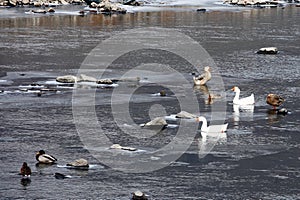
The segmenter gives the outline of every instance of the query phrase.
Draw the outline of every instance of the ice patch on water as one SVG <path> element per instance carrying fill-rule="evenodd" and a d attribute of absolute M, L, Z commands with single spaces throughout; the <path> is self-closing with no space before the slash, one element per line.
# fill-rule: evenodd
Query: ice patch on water
<path fill-rule="evenodd" d="M 90 165 L 86 168 L 83 169 L 103 169 L 104 167 L 105 166 L 94 164 L 88 164 Z M 82 169 L 79 167 L 70 166 L 64 165 L 58 165 L 56 166 L 60 168 L 75 169 Z"/>
<path fill-rule="evenodd" d="M 58 82 L 54 80 L 50 80 L 52 81 L 46 81 L 45 84 L 48 85 L 55 85 L 60 87 L 61 89 L 61 87 L 68 88 L 74 88 L 74 86 L 85 86 L 96 87 L 100 87 L 111 88 L 116 87 L 119 85 L 115 83 L 111 84 L 98 84 L 94 82 L 86 82 L 70 83 L 64 83 Z"/>

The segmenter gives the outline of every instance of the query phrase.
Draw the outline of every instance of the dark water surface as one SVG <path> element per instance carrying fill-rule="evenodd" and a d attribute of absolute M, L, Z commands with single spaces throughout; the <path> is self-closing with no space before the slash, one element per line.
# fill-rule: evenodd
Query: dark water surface
<path fill-rule="evenodd" d="M 289 6 L 284 9 L 255 9 L 238 12 L 226 11 L 217 11 L 202 13 L 187 11 L 168 11 L 131 13 L 111 16 L 97 15 L 78 16 L 74 15 L 35 16 L 20 15 L 18 11 L 15 17 L 0 17 L 0 87 L 3 91 L 0 95 L 1 124 L 0 129 L 0 169 L 0 197 L 10 199 L 129 199 L 131 192 L 139 189 L 150 195 L 151 199 L 298 199 L 300 192 L 300 70 L 300 8 Z M 34 83 L 44 84 L 54 80 L 56 76 L 70 74 L 75 75 L 81 64 L 90 51 L 102 41 L 125 30 L 144 27 L 157 27 L 170 28 L 190 36 L 204 47 L 215 61 L 222 76 L 227 97 L 215 101 L 226 101 L 227 112 L 225 121 L 229 123 L 227 134 L 227 139 L 218 141 L 212 150 L 204 157 L 201 153 L 209 149 L 209 141 L 202 143 L 200 133 L 197 134 L 190 148 L 178 160 L 167 167 L 155 172 L 131 174 L 105 167 L 88 152 L 77 133 L 72 114 L 72 89 L 59 87 L 57 92 L 48 92 L 39 98 L 36 93 L 22 92 L 19 87 Z M 110 96 L 114 88 L 97 88 L 96 109 L 99 122 L 105 130 L 110 130 L 109 137 L 113 142 L 145 149 L 158 148 L 171 141 L 176 133 L 177 128 L 168 128 L 162 131 L 151 144 L 148 140 L 139 140 L 126 137 L 111 119 Z M 152 104 L 162 104 L 169 115 L 180 111 L 173 96 L 166 98 L 150 96 L 162 88 L 149 85 L 138 91 L 133 101 L 135 106 L 131 111 L 137 123 L 145 123 L 150 116 L 136 113 L 144 113 Z M 232 103 L 233 95 L 229 90 L 234 85 L 241 87 L 241 97 L 254 93 L 256 102 L 253 112 L 239 108 L 234 112 Z M 267 93 L 278 93 L 286 99 L 284 106 L 291 112 L 285 116 L 272 114 L 270 106 L 265 103 Z M 57 165 L 47 166 L 35 166 L 35 152 L 43 149 L 59 158 Z M 58 167 L 81 157 L 88 159 L 94 167 L 87 171 L 65 169 Z M 23 186 L 18 171 L 25 160 L 33 171 L 30 184 Z M 200 88 L 193 88 L 200 99 L 200 110 L 206 116 L 212 106 L 204 104 L 205 93 Z M 266 46 L 276 46 L 279 50 L 278 55 L 263 55 L 255 54 L 256 50 Z M 124 64 L 111 71 L 111 76 L 118 75 L 125 67 L 134 64 L 134 59 L 123 58 Z M 72 175 L 70 179 L 58 180 L 52 175 L 56 172 Z M 186 69 L 181 73 L 186 77 L 193 78 Z M 174 66 L 180 67 L 182 63 L 174 61 Z M 143 54 L 142 59 L 149 59 L 147 53 Z M 133 83 L 119 83 L 133 87 Z"/>

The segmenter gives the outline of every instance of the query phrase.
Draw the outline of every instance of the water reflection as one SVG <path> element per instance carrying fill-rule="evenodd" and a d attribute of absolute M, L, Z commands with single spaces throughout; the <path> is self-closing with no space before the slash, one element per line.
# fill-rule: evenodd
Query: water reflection
<path fill-rule="evenodd" d="M 198 144 L 199 151 L 198 154 L 199 159 L 203 158 L 204 157 L 211 152 L 214 147 L 216 144 L 225 143 L 227 142 L 227 134 L 225 133 L 221 133 L 226 135 L 224 136 L 226 137 L 207 137 L 204 139 L 199 139 Z"/>
<path fill-rule="evenodd" d="M 206 105 L 210 105 L 214 103 L 215 101 L 215 99 L 217 99 L 221 98 L 221 95 L 211 93 L 209 90 L 207 85 L 195 85 L 194 88 L 195 91 L 201 91 L 205 96 L 205 103 Z"/>
<path fill-rule="evenodd" d="M 267 111 L 267 115 L 268 123 L 271 124 L 277 123 L 287 114 L 282 114 L 278 113 L 278 109 L 274 110 L 275 109 L 270 109 Z"/>
<path fill-rule="evenodd" d="M 26 186 L 29 186 L 31 182 L 31 179 L 27 177 L 23 178 L 20 180 L 21 186 L 22 184 L 25 188 L 23 189 L 26 189 Z"/>
<path fill-rule="evenodd" d="M 35 165 L 37 169 L 37 170 L 41 170 L 49 167 L 53 165 L 57 165 L 53 163 L 46 164 L 42 163 L 36 163 L 36 165 Z"/>
<path fill-rule="evenodd" d="M 238 128 L 240 119 L 241 120 L 248 121 L 253 121 L 254 105 L 239 105 L 233 104 L 233 115 L 234 127 L 237 128 Z"/>
<path fill-rule="evenodd" d="M 33 15 L 33 16 L 25 14 L 26 8 L 22 11 L 20 10 L 16 17 L 13 18 L 11 13 L 9 16 L 10 18 L 5 20 L 0 18 L 0 27 L 13 27 L 17 28 L 24 27 L 47 27 L 51 26 L 56 28 L 63 27 L 89 27 L 100 27 L 104 29 L 112 29 L 118 26 L 126 27 L 126 28 L 143 26 L 148 24 L 158 24 L 164 27 L 175 27 L 181 24 L 185 26 L 193 25 L 193 22 L 197 21 L 201 25 L 205 25 L 208 21 L 211 24 L 218 24 L 229 25 L 233 23 L 238 24 L 242 27 L 250 28 L 259 21 L 263 21 L 266 20 L 266 16 L 272 16 L 275 23 L 277 18 L 288 18 L 290 14 L 280 9 L 264 9 L 262 13 L 261 10 L 252 9 L 246 12 L 231 12 L 215 11 L 208 14 L 200 15 L 197 13 L 190 10 L 182 10 L 179 12 L 175 12 L 171 10 L 162 10 L 159 12 L 146 12 L 128 13 L 124 15 L 87 15 L 83 17 L 77 13 L 83 8 L 79 7 L 75 12 L 72 8 L 69 12 L 67 7 L 66 10 L 59 10 L 63 14 L 57 15 L 47 16 Z M 290 8 L 292 12 L 298 13 L 297 8 Z M 227 20 L 223 21 L 225 17 Z"/>

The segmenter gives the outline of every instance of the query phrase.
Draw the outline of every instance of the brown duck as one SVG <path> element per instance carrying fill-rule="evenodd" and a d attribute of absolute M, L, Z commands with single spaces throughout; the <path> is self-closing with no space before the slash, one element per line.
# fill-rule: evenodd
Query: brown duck
<path fill-rule="evenodd" d="M 31 173 L 31 169 L 30 168 L 27 164 L 28 163 L 24 162 L 20 170 L 20 174 L 24 176 L 25 177 L 30 177 Z"/>
<path fill-rule="evenodd" d="M 276 106 L 277 107 L 283 104 L 284 100 L 281 96 L 274 94 L 268 94 L 266 101 L 269 105 L 273 106 L 274 110 L 276 110 Z"/>

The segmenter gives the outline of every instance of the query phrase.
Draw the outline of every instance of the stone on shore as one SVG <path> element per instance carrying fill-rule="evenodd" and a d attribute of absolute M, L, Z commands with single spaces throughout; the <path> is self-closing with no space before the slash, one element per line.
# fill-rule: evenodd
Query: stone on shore
<path fill-rule="evenodd" d="M 127 12 L 126 9 L 122 8 L 120 4 L 118 3 L 113 3 L 108 0 L 104 0 L 98 4 L 94 3 L 95 2 L 91 3 L 91 7 L 94 8 L 98 8 L 100 12 L 105 13 L 125 13 Z"/>

